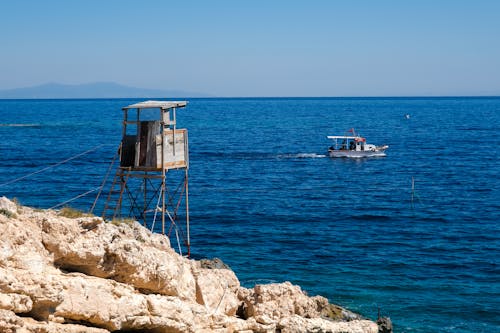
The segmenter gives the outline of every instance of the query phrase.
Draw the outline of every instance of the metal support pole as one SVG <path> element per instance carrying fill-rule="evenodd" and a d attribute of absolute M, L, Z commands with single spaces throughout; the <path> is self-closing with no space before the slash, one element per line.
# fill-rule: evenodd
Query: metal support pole
<path fill-rule="evenodd" d="M 173 116 L 173 133 L 172 131 L 173 139 L 173 146 L 172 151 L 173 149 L 173 154 L 175 157 L 176 153 L 176 144 L 175 140 L 176 130 L 176 109 L 174 108 L 172 108 Z"/>
<path fill-rule="evenodd" d="M 122 132 L 122 142 L 126 135 L 127 122 L 128 118 L 128 110 L 125 109 L 124 112 L 124 116 Z"/>
<path fill-rule="evenodd" d="M 185 202 L 186 210 L 186 220 L 187 248 L 187 253 L 188 259 L 190 256 L 190 230 L 189 209 L 189 183 L 188 172 L 188 168 L 186 168 L 185 171 L 185 196 L 186 204 Z"/>
<path fill-rule="evenodd" d="M 145 172 L 144 175 L 145 177 L 143 178 L 144 190 L 144 194 L 143 211 L 143 224 L 146 228 L 147 226 L 146 220 L 147 216 L 147 172 Z"/>
<path fill-rule="evenodd" d="M 162 181 L 161 187 L 162 205 L 162 215 L 161 213 L 162 221 L 162 233 L 164 236 L 165 232 L 165 201 L 166 179 L 166 172 L 164 162 L 164 129 L 165 127 L 163 119 L 160 124 L 161 128 L 160 127 L 161 139 L 161 159 Z"/>

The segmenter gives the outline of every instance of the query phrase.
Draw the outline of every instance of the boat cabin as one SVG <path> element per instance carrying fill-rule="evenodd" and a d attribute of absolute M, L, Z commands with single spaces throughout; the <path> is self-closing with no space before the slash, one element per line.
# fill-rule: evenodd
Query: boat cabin
<path fill-rule="evenodd" d="M 334 145 L 329 148 L 329 150 L 340 150 L 359 151 L 370 150 L 372 145 L 366 145 L 366 139 L 362 137 L 356 136 L 328 136 L 328 138 L 334 140 Z"/>

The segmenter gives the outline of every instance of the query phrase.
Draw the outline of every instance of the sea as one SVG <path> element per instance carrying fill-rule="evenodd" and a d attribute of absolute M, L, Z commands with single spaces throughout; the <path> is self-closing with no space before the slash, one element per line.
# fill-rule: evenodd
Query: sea
<path fill-rule="evenodd" d="M 391 317 L 396 332 L 500 332 L 500 97 L 419 97 L 415 98 L 187 98 L 188 107 L 177 110 L 177 127 L 189 129 L 189 198 L 191 257 L 196 258 L 219 258 L 234 270 L 243 286 L 251 287 L 256 284 L 289 281 L 300 286 L 309 295 L 321 295 L 336 303 L 375 321 L 379 315 Z M 145 99 L 69 99 L 65 100 L 0 100 L 0 195 L 15 198 L 22 204 L 40 208 L 50 208 L 61 204 L 85 211 L 89 210 L 121 140 L 123 107 Z M 327 135 L 344 135 L 352 128 L 365 137 L 368 143 L 389 145 L 387 156 L 375 158 L 330 158 L 326 152 L 332 143 Z"/>

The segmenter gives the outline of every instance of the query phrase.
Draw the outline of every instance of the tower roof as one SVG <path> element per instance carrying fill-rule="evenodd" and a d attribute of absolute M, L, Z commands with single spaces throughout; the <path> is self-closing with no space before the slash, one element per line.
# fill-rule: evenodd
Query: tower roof
<path fill-rule="evenodd" d="M 187 105 L 187 101 L 158 101 L 148 100 L 150 101 L 146 101 L 133 104 L 122 108 L 123 110 L 134 109 L 156 108 L 166 109 L 175 108 L 179 108 L 184 107 Z"/>

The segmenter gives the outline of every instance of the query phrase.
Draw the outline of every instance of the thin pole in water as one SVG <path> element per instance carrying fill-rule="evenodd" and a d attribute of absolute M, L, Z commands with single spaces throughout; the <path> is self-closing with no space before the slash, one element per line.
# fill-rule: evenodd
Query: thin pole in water
<path fill-rule="evenodd" d="M 411 194 L 411 209 L 414 210 L 414 199 L 416 198 L 421 205 L 422 203 L 422 202 L 420 198 L 416 192 L 415 189 L 415 181 L 413 175 L 412 177 Z"/>

